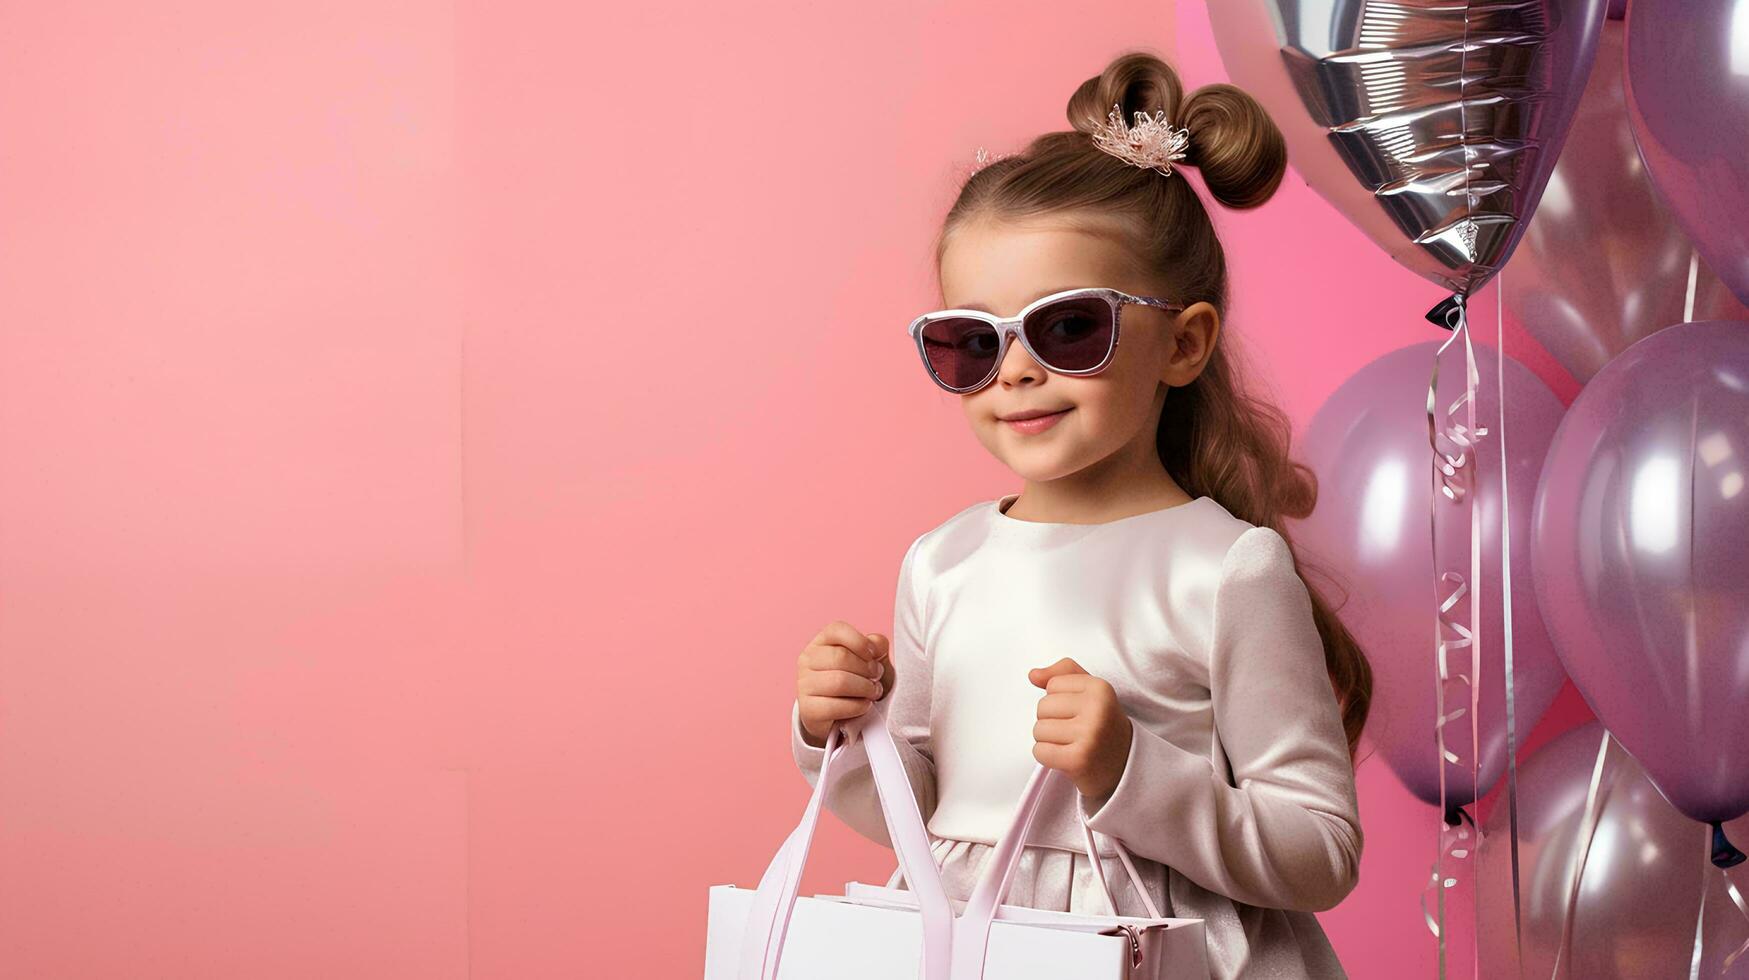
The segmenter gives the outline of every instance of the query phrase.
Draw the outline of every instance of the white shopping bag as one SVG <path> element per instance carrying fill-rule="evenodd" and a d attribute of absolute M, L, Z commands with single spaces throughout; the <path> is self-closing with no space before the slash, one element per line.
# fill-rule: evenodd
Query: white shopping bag
<path fill-rule="evenodd" d="M 1151 917 L 1074 914 L 1002 904 L 1023 850 L 1023 844 L 1050 779 L 1064 777 L 1041 764 L 1033 772 L 1011 823 L 985 862 L 985 871 L 968 900 L 948 899 L 929 849 L 929 839 L 887 725 L 884 702 L 875 702 L 863 716 L 835 725 L 827 741 L 819 778 L 801 821 L 773 858 L 756 890 L 721 884 L 710 887 L 705 980 L 1056 980 L 1208 980 L 1203 920 L 1158 916 L 1121 842 L 1112 841 Z M 838 755 L 858 736 L 864 741 L 886 824 L 909 889 L 849 882 L 843 895 L 798 896 L 799 881 Z M 1093 835 L 1083 820 L 1087 851 L 1109 902 L 1111 897 Z"/>

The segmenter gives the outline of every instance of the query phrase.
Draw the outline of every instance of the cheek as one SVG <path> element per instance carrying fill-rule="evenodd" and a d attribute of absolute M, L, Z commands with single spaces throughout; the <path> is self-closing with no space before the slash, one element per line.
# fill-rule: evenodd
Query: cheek
<path fill-rule="evenodd" d="M 960 395 L 960 404 L 963 413 L 968 420 L 975 423 L 990 416 L 994 412 L 993 408 L 985 404 L 989 399 L 990 386 L 969 396 Z"/>
<path fill-rule="evenodd" d="M 1075 394 L 1075 401 L 1086 425 L 1093 431 L 1101 433 L 1111 432 L 1115 437 L 1127 437 L 1127 432 L 1138 420 L 1146 417 L 1151 408 L 1154 384 L 1149 378 L 1118 374 L 1093 383 L 1084 384 Z"/>

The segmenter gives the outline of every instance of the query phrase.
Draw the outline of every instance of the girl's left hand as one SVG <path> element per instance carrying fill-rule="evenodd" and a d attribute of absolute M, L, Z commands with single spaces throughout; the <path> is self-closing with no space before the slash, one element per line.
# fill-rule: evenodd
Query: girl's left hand
<path fill-rule="evenodd" d="M 1125 769 L 1132 736 L 1131 721 L 1121 708 L 1111 684 L 1092 675 L 1072 659 L 1066 657 L 1051 665 L 1029 671 L 1029 681 L 1047 692 L 1038 703 L 1033 755 L 1041 764 L 1066 773 L 1083 796 L 1093 801 L 1113 793 Z"/>

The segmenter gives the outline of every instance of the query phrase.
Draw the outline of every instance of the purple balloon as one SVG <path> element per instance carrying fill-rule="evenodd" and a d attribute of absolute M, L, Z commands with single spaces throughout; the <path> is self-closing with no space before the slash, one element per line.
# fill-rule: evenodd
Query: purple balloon
<path fill-rule="evenodd" d="M 1593 71 L 1540 204 L 1514 256 L 1510 270 L 1500 280 L 1504 300 L 1526 329 L 1582 384 L 1630 344 L 1673 323 L 1694 319 L 1749 319 L 1749 312 L 1702 262 L 1699 266 L 1692 312 L 1687 311 L 1688 280 L 1694 248 L 1652 186 L 1630 130 L 1621 75 L 1626 27 L 1617 21 L 1604 24 Z"/>
<path fill-rule="evenodd" d="M 1703 883 L 1707 889 L 1701 977 L 1749 978 L 1749 955 L 1738 961 L 1724 974 L 1723 963 L 1749 930 L 1708 857 L 1711 829 L 1682 815 L 1663 798 L 1631 756 L 1613 744 L 1600 786 L 1601 807 L 1581 876 L 1562 976 L 1577 978 L 1636 977 L 1678 978 L 1688 976 Z M 1578 862 L 1587 795 L 1604 727 L 1593 721 L 1557 736 L 1525 761 L 1518 772 L 1520 891 L 1525 955 L 1522 975 L 1515 965 L 1508 807 L 1500 799 L 1485 818 L 1479 847 L 1477 939 L 1484 977 L 1550 978 L 1561 942 L 1572 875 Z M 1749 822 L 1724 825 L 1733 842 L 1749 841 Z"/>
<path fill-rule="evenodd" d="M 1635 0 L 1627 19 L 1625 75 L 1630 119 L 1637 144 L 1653 181 L 1709 266 L 1743 303 L 1749 304 L 1749 109 L 1749 16 L 1741 0 Z"/>
<path fill-rule="evenodd" d="M 1704 321 L 1672 326 L 1632 345 L 1593 378 L 1570 408 L 1549 449 L 1532 522 L 1533 576 L 1542 611 L 1566 670 L 1591 707 L 1676 807 L 1698 821 L 1727 820 L 1749 812 L 1749 581 L 1749 352 L 1749 322 Z"/>
<path fill-rule="evenodd" d="M 1304 457 L 1319 477 L 1320 495 L 1313 514 L 1301 522 L 1294 538 L 1312 561 L 1336 573 L 1347 599 L 1337 613 L 1368 655 L 1375 679 L 1367 735 L 1411 793 L 1438 806 L 1440 769 L 1436 747 L 1435 582 L 1430 521 L 1433 453 L 1428 440 L 1425 400 L 1437 342 L 1426 342 L 1391 352 L 1362 368 L 1331 395 L 1307 428 Z M 1537 610 L 1528 556 L 1531 507 L 1544 454 L 1564 410 L 1559 400 L 1533 373 L 1508 357 L 1506 367 L 1514 629 L 1515 723 L 1520 739 L 1541 719 L 1565 679 Z M 1503 772 L 1506 760 L 1501 595 L 1500 444 L 1490 435 L 1481 446 L 1475 507 L 1483 528 L 1483 598 L 1480 786 L 1485 794 Z M 1474 799 L 1468 717 L 1447 726 L 1447 744 L 1463 761 L 1446 767 L 1447 803 L 1463 806 Z M 1478 418 L 1492 431 L 1496 422 L 1496 361 L 1492 349 L 1478 347 Z M 1441 555 L 1468 554 L 1468 521 L 1442 528 Z M 1469 672 L 1468 652 L 1454 655 L 1453 671 Z M 1448 350 L 1445 364 L 1461 364 L 1461 354 Z M 1459 682 L 1448 689 L 1468 692 Z"/>

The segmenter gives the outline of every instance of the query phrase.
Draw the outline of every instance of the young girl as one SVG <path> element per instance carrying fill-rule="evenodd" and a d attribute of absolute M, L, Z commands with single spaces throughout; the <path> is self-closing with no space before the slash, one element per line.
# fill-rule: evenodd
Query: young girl
<path fill-rule="evenodd" d="M 1271 195 L 1285 172 L 1285 143 L 1261 106 L 1235 86 L 1209 85 L 1184 98 L 1175 71 L 1154 55 L 1131 51 L 1076 89 L 1067 110 L 1075 131 L 1050 133 L 971 174 L 949 213 L 936 252 L 944 311 L 920 317 L 911 329 L 932 381 L 957 395 L 977 440 L 1022 479 L 1022 491 L 967 507 L 912 542 L 899 569 L 892 640 L 834 621 L 801 653 L 790 733 L 795 760 L 813 786 L 831 725 L 891 693 L 888 713 L 950 897 L 967 898 L 1035 763 L 1061 770 L 1074 787 L 1044 801 L 1006 901 L 1071 912 L 1107 912 L 1073 807 L 1081 807 L 1090 827 L 1125 843 L 1160 914 L 1205 919 L 1212 973 L 1224 979 L 1345 976 L 1313 913 L 1336 906 L 1356 885 L 1362 842 L 1351 757 L 1368 709 L 1371 673 L 1356 642 L 1300 576 L 1281 521 L 1313 510 L 1316 479 L 1287 455 L 1288 429 L 1280 411 L 1246 395 L 1221 330 L 1227 290 L 1223 254 L 1200 198 L 1171 162 L 1198 167 L 1208 191 L 1227 207 L 1254 208 Z M 850 746 L 826 805 L 865 836 L 890 846 L 861 740 Z M 1120 864 L 1106 867 L 1120 914 L 1146 914 Z"/>

